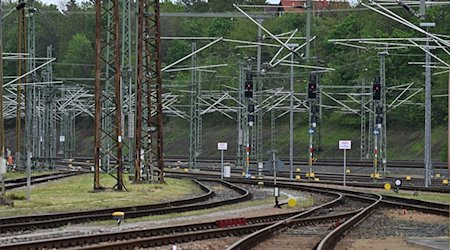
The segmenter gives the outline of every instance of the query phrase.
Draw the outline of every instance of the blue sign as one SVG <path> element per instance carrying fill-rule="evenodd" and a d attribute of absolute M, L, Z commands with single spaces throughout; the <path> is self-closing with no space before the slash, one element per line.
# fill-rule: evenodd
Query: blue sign
<path fill-rule="evenodd" d="M 315 133 L 315 132 L 314 128 L 309 128 L 308 133 L 311 135 Z"/>
<path fill-rule="evenodd" d="M 373 131 L 374 135 L 378 135 L 380 132 L 378 128 Z"/>

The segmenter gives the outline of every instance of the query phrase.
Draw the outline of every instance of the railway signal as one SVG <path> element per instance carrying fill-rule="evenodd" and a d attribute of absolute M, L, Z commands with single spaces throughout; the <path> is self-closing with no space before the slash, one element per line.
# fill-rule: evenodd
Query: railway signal
<path fill-rule="evenodd" d="M 254 104 L 248 104 L 248 111 L 249 113 L 253 113 L 254 111 Z"/>
<path fill-rule="evenodd" d="M 377 115 L 376 118 L 376 124 L 380 124 L 380 126 L 383 122 L 383 117 L 381 115 Z"/>
<path fill-rule="evenodd" d="M 381 100 L 381 86 L 380 79 L 379 77 L 375 77 L 374 80 L 372 92 L 373 92 L 373 100 Z"/>
<path fill-rule="evenodd" d="M 246 74 L 245 89 L 244 96 L 247 98 L 253 98 L 253 84 L 254 86 L 253 80 L 253 76 L 251 72 L 247 72 Z"/>
<path fill-rule="evenodd" d="M 255 114 L 249 114 L 248 117 L 248 124 L 251 128 L 253 125 L 255 120 L 254 115 Z"/>
<path fill-rule="evenodd" d="M 309 75 L 308 90 L 308 99 L 316 99 L 317 93 L 317 79 L 315 74 L 311 74 Z"/>

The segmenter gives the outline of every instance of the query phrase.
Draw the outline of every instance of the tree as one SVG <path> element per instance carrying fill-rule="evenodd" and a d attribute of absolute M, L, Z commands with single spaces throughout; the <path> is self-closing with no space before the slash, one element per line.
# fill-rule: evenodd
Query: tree
<path fill-rule="evenodd" d="M 92 43 L 85 34 L 76 34 L 70 39 L 68 47 L 63 60 L 64 72 L 59 71 L 66 77 L 83 77 L 81 78 L 89 77 L 93 77 L 94 67 L 95 62 L 94 53 L 94 49 Z"/>

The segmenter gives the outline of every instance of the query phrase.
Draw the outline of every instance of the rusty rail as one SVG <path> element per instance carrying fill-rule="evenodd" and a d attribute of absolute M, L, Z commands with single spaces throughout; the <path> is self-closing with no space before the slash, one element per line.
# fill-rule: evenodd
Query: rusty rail
<path fill-rule="evenodd" d="M 27 216 L 19 216 L 3 218 L 0 219 L 0 232 L 4 233 L 9 232 L 40 228 L 49 228 L 61 226 L 71 223 L 77 223 L 90 221 L 110 219 L 113 211 L 125 211 L 127 218 L 132 218 L 144 216 L 177 212 L 181 212 L 214 207 L 240 202 L 251 198 L 251 195 L 246 190 L 229 183 L 224 182 L 222 183 L 242 194 L 240 196 L 226 200 L 214 202 L 209 202 L 198 204 L 212 197 L 215 193 L 199 182 L 196 181 L 207 193 L 197 197 L 169 202 L 147 205 L 102 209 L 87 211 L 59 213 L 46 214 Z"/>

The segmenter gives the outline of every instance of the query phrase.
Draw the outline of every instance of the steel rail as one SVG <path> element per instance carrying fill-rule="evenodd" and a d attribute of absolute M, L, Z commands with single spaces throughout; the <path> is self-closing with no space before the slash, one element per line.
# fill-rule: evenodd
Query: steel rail
<path fill-rule="evenodd" d="M 247 218 L 247 222 L 251 225 L 221 229 L 217 229 L 214 222 L 193 224 L 192 227 L 182 228 L 185 225 L 178 227 L 170 227 L 160 228 L 161 232 L 157 229 L 141 230 L 130 231 L 130 234 L 123 232 L 116 236 L 109 233 L 95 236 L 91 236 L 83 242 L 83 236 L 71 237 L 72 238 L 77 238 L 77 242 L 67 239 L 54 239 L 39 241 L 33 243 L 19 243 L 11 245 L 1 245 L 0 249 L 32 249 L 67 247 L 75 247 L 78 249 L 129 249 L 135 247 L 151 247 L 163 245 L 179 243 L 189 241 L 207 239 L 214 237 L 225 237 L 229 235 L 239 235 L 251 233 L 266 227 L 273 226 L 273 222 L 258 226 L 253 224 L 263 221 L 272 221 L 292 216 L 296 213 L 288 213 L 281 215 L 273 215 L 267 218 L 261 217 Z M 348 197 L 355 199 L 369 200 L 373 203 L 378 202 L 380 198 L 369 193 L 326 187 L 326 188 L 308 186 L 283 182 L 279 182 L 278 186 L 287 188 L 300 189 L 313 192 L 328 193 L 332 192 L 335 196 L 339 191 L 341 197 Z M 400 202 L 396 207 L 402 206 L 408 203 L 416 203 L 411 206 L 430 206 L 445 210 L 446 207 L 448 217 L 448 205 L 428 202 L 421 202 L 405 200 L 400 198 L 393 197 Z M 298 223 L 301 225 L 309 225 L 318 223 L 308 219 L 289 220 L 286 224 Z M 230 182 L 234 183 L 255 184 L 258 181 L 248 180 L 236 180 L 232 179 Z M 118 240 L 127 240 L 122 242 L 106 243 L 99 245 L 82 246 L 86 244 L 97 244 L 101 242 L 114 241 Z M 55 245 L 31 245 L 26 248 L 26 244 L 51 244 L 50 241 L 55 242 Z M 354 215 L 363 213 L 363 210 L 359 210 L 348 213 Z M 190 232 L 197 230 L 207 230 L 200 232 Z M 389 201 L 390 204 L 398 203 L 395 201 Z M 211 179 L 202 179 L 206 181 L 211 181 Z M 339 236 L 329 236 L 333 238 Z M 134 239 L 138 237 L 143 239 Z M 384 199 L 389 199 L 389 196 Z M 165 234 L 165 236 L 160 235 Z"/>
<path fill-rule="evenodd" d="M 446 216 L 450 216 L 450 205 L 446 204 L 424 201 L 392 196 L 384 195 L 380 205 L 399 208 L 405 208 L 422 211 L 427 213 L 431 213 Z M 355 195 L 358 196 L 365 195 L 367 198 L 372 199 L 374 194 L 361 191 L 352 190 L 332 187 L 328 187 L 311 186 L 310 183 L 304 183 L 281 181 L 277 181 L 277 186 L 282 188 L 297 189 L 304 190 L 312 192 L 319 192 L 324 193 L 328 191 L 336 192 L 341 193 L 345 196 L 349 196 L 352 198 L 356 198 Z M 231 178 L 227 181 L 234 183 L 241 183 L 257 185 L 262 180 L 246 180 L 235 178 Z M 264 185 L 269 186 L 273 186 L 273 183 L 264 180 Z"/>
<path fill-rule="evenodd" d="M 409 184 L 407 183 L 408 181 L 403 182 L 407 184 L 402 186 L 398 189 L 403 190 L 422 192 L 446 193 L 450 193 L 450 186 L 438 186 L 428 187 L 418 186 L 414 186 L 413 183 Z M 304 173 L 302 179 L 298 180 L 291 180 L 285 175 L 279 175 L 278 178 L 283 181 L 292 181 L 292 183 L 308 183 L 314 185 L 321 185 L 325 184 L 336 185 L 342 185 L 341 177 L 337 176 L 338 180 L 334 181 L 319 178 L 319 181 L 312 179 L 305 178 Z M 386 180 L 380 179 L 370 179 L 371 182 L 365 181 L 367 182 L 347 182 L 346 185 L 350 187 L 355 187 L 377 189 L 384 189 L 384 185 L 387 183 L 392 183 L 393 179 Z M 186 177 L 197 178 L 217 178 L 219 174 L 213 173 L 189 173 L 177 171 L 173 171 L 169 169 L 166 170 L 166 175 L 171 177 L 180 178 Z M 265 178 L 263 179 L 259 179 L 259 181 L 267 182 L 271 180 L 270 178 Z M 232 177 L 232 179 L 242 179 L 237 177 Z M 316 176 L 321 176 L 316 173 Z M 366 177 L 368 181 L 369 177 Z"/>
<path fill-rule="evenodd" d="M 427 213 L 431 213 L 445 216 L 449 216 L 450 205 L 446 204 L 431 202 L 392 196 L 387 195 L 383 195 L 380 204 L 381 205 L 399 208 L 405 208 L 422 211 Z M 359 194 L 374 195 L 371 193 L 367 193 L 360 191 L 355 191 L 346 189 L 327 187 L 320 187 L 320 189 L 330 190 L 336 192 L 341 192 L 345 195 L 361 195 Z M 279 187 L 294 188 L 300 185 L 302 186 L 302 190 L 306 188 L 312 190 L 319 187 L 312 188 L 309 186 L 304 187 L 304 184 L 300 184 L 285 182 L 278 182 Z"/>
<path fill-rule="evenodd" d="M 433 178 L 430 187 L 423 187 L 423 178 L 419 177 L 419 178 L 416 177 L 411 180 L 406 179 L 406 176 L 402 177 L 388 176 L 383 176 L 379 178 L 369 178 L 369 174 L 347 174 L 347 179 L 350 186 L 374 188 L 384 188 L 385 182 L 393 183 L 395 179 L 399 179 L 403 180 L 403 184 L 402 189 L 405 190 L 418 191 L 450 193 L 450 186 L 443 184 L 441 178 Z M 338 184 L 342 183 L 342 174 L 338 173 L 316 172 L 314 176 L 320 179 L 321 183 L 332 184 Z M 92 163 L 88 162 L 69 162 L 70 164 L 91 169 Z M 212 171 L 218 171 L 220 168 L 214 167 L 197 167 L 201 170 Z M 279 171 L 278 177 L 289 177 L 289 171 Z M 307 173 L 296 173 L 303 178 L 308 179 L 305 175 Z M 232 173 L 240 172 L 243 170 L 235 169 L 231 169 Z M 270 172 L 267 170 L 263 170 L 263 174 Z M 67 164 L 67 162 L 62 162 L 63 164 Z M 359 184 L 360 181 L 364 184 Z M 168 170 L 170 173 L 170 168 Z"/>
<path fill-rule="evenodd" d="M 49 181 L 56 180 L 69 177 L 75 176 L 81 174 L 85 174 L 82 172 L 69 172 L 65 173 L 56 173 L 48 174 L 33 176 L 31 178 L 31 184 L 37 184 Z M 16 188 L 23 187 L 27 185 L 27 178 L 25 177 L 26 178 L 21 178 L 6 180 L 5 182 L 5 186 L 6 190 L 10 190 Z"/>
<path fill-rule="evenodd" d="M 27 216 L 19 216 L 0 218 L 0 233 L 39 228 L 47 228 L 88 221 L 111 219 L 112 212 L 119 211 L 125 212 L 127 218 L 131 218 L 159 214 L 163 214 L 173 212 L 181 212 L 214 207 L 238 202 L 249 199 L 251 197 L 247 190 L 241 188 L 229 183 L 223 182 L 224 184 L 240 193 L 241 196 L 221 201 L 197 204 L 205 201 L 213 196 L 215 193 L 200 182 L 193 180 L 199 184 L 201 188 L 208 193 L 193 198 L 189 198 L 168 202 L 156 204 L 136 206 L 121 207 L 74 212 L 43 214 Z"/>
<path fill-rule="evenodd" d="M 389 167 L 394 168 L 418 168 L 423 169 L 423 161 L 399 160 L 388 160 Z M 347 159 L 347 163 L 349 167 L 373 167 L 373 163 L 371 160 L 367 160 Z M 326 165 L 336 166 L 342 163 L 342 159 L 331 159 L 318 159 L 315 163 L 315 165 L 322 166 L 328 166 Z M 187 162 L 188 158 L 184 156 L 165 156 L 165 162 Z M 211 162 L 215 163 L 220 162 L 220 159 L 216 157 L 206 157 L 205 156 L 197 158 L 201 162 Z M 433 162 L 435 169 L 443 169 L 447 167 L 447 162 Z M 294 158 L 294 165 L 303 165 L 308 162 L 308 159 L 300 158 Z M 92 157 L 73 157 L 72 159 L 80 161 L 86 161 L 92 163 L 93 161 Z M 224 157 L 224 161 L 234 162 L 237 159 L 234 157 Z M 65 159 L 56 156 L 55 160 L 63 160 Z M 281 157 L 280 160 L 285 161 L 289 159 Z M 252 164 L 257 162 L 251 161 Z"/>
<path fill-rule="evenodd" d="M 246 218 L 247 225 L 233 226 L 225 228 L 219 228 L 217 221 L 170 226 L 147 229 L 136 229 L 119 232 L 102 233 L 90 235 L 76 236 L 58 238 L 41 240 L 30 242 L 24 242 L 1 245 L 0 249 L 46 249 L 76 247 L 79 249 L 98 249 L 100 243 L 102 248 L 114 249 L 115 248 L 122 249 L 128 247 L 140 247 L 145 244 L 148 247 L 160 245 L 169 242 L 172 244 L 196 240 L 200 237 L 215 238 L 230 235 L 241 235 L 258 230 L 258 229 L 269 226 L 277 221 L 290 217 L 299 212 L 290 212 L 290 213 L 253 217 Z M 359 211 L 352 211 L 337 214 L 297 219 L 291 221 L 291 225 L 307 225 L 340 221 L 350 217 Z M 115 241 L 127 239 L 127 243 L 120 243 Z M 103 242 L 109 242 L 104 247 Z M 141 238 L 138 240 L 134 239 Z"/>
<path fill-rule="evenodd" d="M 338 226 L 324 237 L 319 243 L 316 248 L 317 250 L 328 249 L 333 249 L 336 244 L 344 234 L 348 230 L 368 217 L 371 212 L 375 209 L 382 200 L 382 196 L 374 194 L 375 196 L 379 196 L 377 200 L 365 208 L 354 216 L 347 220 L 342 224 Z"/>
<path fill-rule="evenodd" d="M 390 160 L 388 163 L 390 168 L 423 168 L 423 162 L 416 161 L 398 160 Z M 347 159 L 348 166 L 352 166 L 357 167 L 357 166 L 364 167 L 373 167 L 373 162 L 369 160 L 364 160 L 364 161 L 353 159 Z M 317 165 L 330 165 L 335 166 L 338 164 L 342 164 L 342 159 L 319 159 L 314 163 Z M 187 157 L 177 156 L 169 156 L 165 158 L 167 162 L 187 161 Z M 218 162 L 221 160 L 216 157 L 201 157 L 197 160 L 205 162 Z M 304 165 L 308 163 L 308 159 L 296 158 L 294 161 L 294 165 Z M 433 165 L 437 168 L 443 168 L 447 166 L 447 162 L 434 162 Z M 223 160 L 233 162 L 235 161 L 235 157 L 225 157 Z M 289 159 L 281 157 L 280 160 L 285 161 Z M 252 161 L 251 161 L 251 163 L 257 163 Z"/>
<path fill-rule="evenodd" d="M 310 215 L 316 211 L 333 206 L 342 201 L 344 196 L 333 192 L 338 197 L 333 200 L 309 210 L 298 214 L 269 226 L 263 228 L 247 236 L 236 242 L 227 248 L 227 250 L 249 249 L 256 245 L 256 243 L 262 241 L 274 233 L 286 227 L 288 222 L 296 219 L 303 218 Z"/>
<path fill-rule="evenodd" d="M 266 222 L 253 225 L 246 225 L 237 227 L 214 229 L 199 232 L 195 232 L 158 237 L 138 239 L 122 242 L 117 242 L 88 247 L 79 249 L 128 249 L 132 247 L 151 247 L 170 244 L 180 243 L 189 241 L 209 239 L 212 238 L 225 237 L 229 235 L 241 235 L 250 233 L 263 227 L 269 226 L 273 222 Z M 304 225 L 308 225 L 322 223 L 333 222 L 347 218 L 353 214 L 353 212 L 347 213 L 337 215 L 307 218 L 292 220 L 290 224 Z"/>

